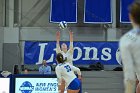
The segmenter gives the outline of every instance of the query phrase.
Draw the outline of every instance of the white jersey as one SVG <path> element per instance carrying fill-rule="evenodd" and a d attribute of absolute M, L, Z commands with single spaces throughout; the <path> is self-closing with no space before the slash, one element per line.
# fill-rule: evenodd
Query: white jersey
<path fill-rule="evenodd" d="M 62 50 L 61 52 L 64 58 L 66 58 L 68 59 L 64 62 L 67 62 L 71 64 L 72 66 L 73 64 L 73 54 L 69 49 L 65 54 Z"/>
<path fill-rule="evenodd" d="M 71 64 L 72 66 L 73 64 L 73 50 L 69 49 L 66 53 L 62 51 L 61 50 L 59 46 L 60 45 L 55 45 L 57 46 L 56 51 L 56 53 L 61 53 L 65 59 L 66 58 L 68 59 L 64 62 L 67 62 Z M 70 45 L 70 47 L 73 47 L 73 42 L 71 42 Z"/>
<path fill-rule="evenodd" d="M 58 84 L 60 85 L 61 84 L 61 80 L 64 79 L 66 83 L 66 87 L 68 87 L 68 85 L 76 78 L 76 74 L 75 76 L 74 72 L 77 72 L 78 75 L 81 75 L 81 73 L 80 69 L 68 63 L 61 63 L 57 65 L 55 69 L 56 74 L 58 79 Z"/>
<path fill-rule="evenodd" d="M 123 67 L 125 82 L 128 80 L 130 80 L 135 81 L 136 79 L 136 74 L 139 81 L 140 79 L 140 28 L 136 28 L 134 29 L 133 29 L 127 33 L 121 38 L 120 43 L 120 47 L 121 55 L 122 59 Z"/>

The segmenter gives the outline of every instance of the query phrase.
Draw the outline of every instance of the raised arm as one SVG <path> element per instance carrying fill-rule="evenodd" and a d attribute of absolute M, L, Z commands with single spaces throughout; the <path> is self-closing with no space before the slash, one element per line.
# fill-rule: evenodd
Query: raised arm
<path fill-rule="evenodd" d="M 72 54 L 73 52 L 73 32 L 71 31 L 69 31 L 70 41 L 70 50 Z"/>
<path fill-rule="evenodd" d="M 56 34 L 56 53 L 60 53 L 61 52 L 60 45 L 60 31 L 57 31 Z"/>

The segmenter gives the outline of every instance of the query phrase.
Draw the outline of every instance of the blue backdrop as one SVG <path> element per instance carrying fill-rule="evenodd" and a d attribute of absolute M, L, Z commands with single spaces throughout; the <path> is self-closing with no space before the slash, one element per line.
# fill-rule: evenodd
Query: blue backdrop
<path fill-rule="evenodd" d="M 121 9 L 120 13 L 121 15 L 120 22 L 125 23 L 130 23 L 129 17 L 128 14 L 128 6 L 135 0 L 120 0 L 120 11 Z"/>
<path fill-rule="evenodd" d="M 74 53 L 73 60 L 74 64 L 92 64 L 96 62 L 101 62 L 103 64 L 109 65 L 113 65 L 120 64 L 120 53 L 118 49 L 118 42 L 74 42 Z M 56 54 L 55 47 L 56 49 L 56 42 L 33 42 L 27 41 L 26 43 L 25 41 L 24 54 L 24 63 L 27 64 L 40 64 L 44 58 L 45 59 L 48 60 L 49 64 L 56 64 L 55 58 Z M 67 45 L 69 45 L 69 42 L 66 42 Z"/>
<path fill-rule="evenodd" d="M 84 14 L 85 12 L 84 17 L 84 22 L 87 23 L 111 23 L 112 21 L 111 6 L 111 0 L 85 0 L 85 4 L 84 2 L 85 5 L 85 9 Z"/>
<path fill-rule="evenodd" d="M 69 23 L 76 23 L 77 21 L 77 0 L 51 0 L 51 4 L 50 17 L 50 21 L 52 22 L 56 22 L 65 21 Z"/>

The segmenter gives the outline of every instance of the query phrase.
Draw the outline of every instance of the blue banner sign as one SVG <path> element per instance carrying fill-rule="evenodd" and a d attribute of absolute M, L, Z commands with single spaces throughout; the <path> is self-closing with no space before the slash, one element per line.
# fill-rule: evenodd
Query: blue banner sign
<path fill-rule="evenodd" d="M 83 0 L 85 1 L 84 5 L 85 3 L 84 7 L 85 5 L 84 10 L 84 22 L 87 23 L 112 23 L 112 15 L 111 4 L 111 0 Z"/>
<path fill-rule="evenodd" d="M 59 23 L 57 22 L 66 21 L 68 23 L 77 23 L 77 0 L 51 0 L 51 4 L 50 15 L 50 22 Z"/>
<path fill-rule="evenodd" d="M 128 9 L 129 5 L 133 3 L 135 1 L 133 0 L 120 0 L 120 11 L 121 9 L 120 14 L 121 15 L 120 18 L 121 16 L 120 21 L 122 23 L 130 23 L 129 17 L 129 13 Z"/>
<path fill-rule="evenodd" d="M 74 42 L 74 48 L 73 63 L 76 64 L 83 64 L 88 65 L 93 64 L 97 62 L 99 62 L 106 65 L 114 65 L 121 64 L 120 57 L 120 53 L 118 47 L 118 42 Z M 56 53 L 56 42 L 33 42 L 27 41 L 26 43 L 25 41 L 24 54 L 24 63 L 27 64 L 41 64 L 43 59 L 48 60 L 46 61 L 50 64 L 56 64 L 56 59 L 55 61 Z M 69 42 L 65 42 L 68 46 L 69 46 Z"/>

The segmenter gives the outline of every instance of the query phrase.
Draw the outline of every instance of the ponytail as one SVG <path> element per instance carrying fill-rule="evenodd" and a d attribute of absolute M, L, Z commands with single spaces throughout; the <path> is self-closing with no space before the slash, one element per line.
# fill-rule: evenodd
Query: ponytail
<path fill-rule="evenodd" d="M 66 58 L 64 59 L 62 54 L 60 53 L 59 52 L 56 56 L 56 61 L 57 59 L 58 63 L 63 63 L 68 59 Z"/>

